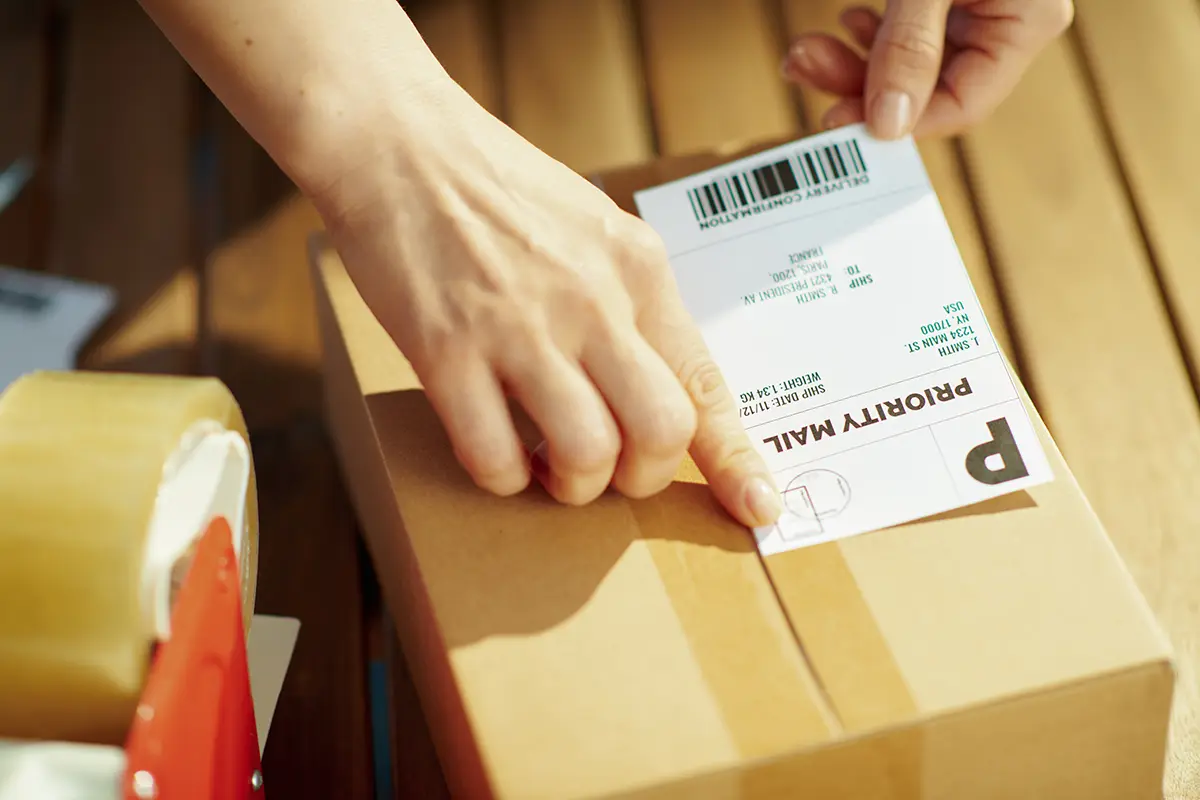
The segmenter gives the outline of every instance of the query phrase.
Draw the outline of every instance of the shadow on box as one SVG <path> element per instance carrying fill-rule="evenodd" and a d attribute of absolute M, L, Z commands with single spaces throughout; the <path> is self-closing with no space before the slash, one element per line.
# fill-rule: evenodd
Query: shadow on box
<path fill-rule="evenodd" d="M 566 622 L 581 610 L 630 545 L 629 526 L 596 524 L 612 517 L 604 514 L 580 516 L 556 501 L 535 483 L 527 490 L 521 510 L 530 524 L 505 527 L 483 524 L 472 527 L 472 520 L 492 518 L 507 499 L 485 495 L 453 457 L 450 441 L 422 391 L 415 389 L 367 396 L 367 404 L 384 449 L 396 451 L 401 440 L 411 462 L 420 465 L 422 483 L 427 490 L 472 500 L 461 504 L 456 526 L 482 557 L 463 559 L 444 553 L 453 569 L 472 573 L 458 585 L 472 587 L 471 614 L 456 615 L 455 624 L 445 628 L 446 645 L 453 650 L 494 636 L 535 634 Z M 639 539 L 676 541 L 738 553 L 756 552 L 754 537 L 719 505 L 701 478 L 678 480 L 654 497 L 630 501 L 611 490 L 594 503 L 615 515 L 633 514 Z M 938 520 L 1005 512 L 1034 507 L 1036 501 L 1023 490 L 928 518 Z M 542 439 L 534 426 L 519 408 L 512 408 L 523 440 L 531 448 Z M 401 433 L 403 427 L 429 430 L 429 435 L 413 436 Z M 504 603 L 490 603 L 487 598 L 502 595 L 509 599 Z M 556 516 L 558 524 L 546 524 Z"/>

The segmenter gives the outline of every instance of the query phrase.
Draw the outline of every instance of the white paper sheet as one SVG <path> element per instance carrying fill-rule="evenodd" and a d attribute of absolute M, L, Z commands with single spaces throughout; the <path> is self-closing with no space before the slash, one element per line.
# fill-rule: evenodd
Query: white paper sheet
<path fill-rule="evenodd" d="M 744 426 L 772 469 L 784 497 L 785 512 L 777 525 L 755 532 L 764 555 L 867 532 L 956 508 L 1052 480 L 1051 472 L 1016 387 L 983 314 L 914 143 L 876 141 L 859 125 L 816 136 L 636 194 L 639 212 L 664 238 L 682 295 L 739 402 Z"/>
<path fill-rule="evenodd" d="M 252 696 L 261 753 L 265 746 L 269 731 L 298 637 L 300 626 L 299 619 L 264 615 L 253 615 L 247 645 L 247 656 Z"/>
<path fill-rule="evenodd" d="M 116 295 L 111 287 L 76 281 L 56 276 L 0 266 L 0 393 L 19 377 L 35 370 L 66 370 L 74 368 L 77 352 L 115 305 Z"/>

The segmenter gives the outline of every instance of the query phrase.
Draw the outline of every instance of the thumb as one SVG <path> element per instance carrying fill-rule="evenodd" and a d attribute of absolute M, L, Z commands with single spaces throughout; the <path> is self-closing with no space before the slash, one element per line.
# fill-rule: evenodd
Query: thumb
<path fill-rule="evenodd" d="M 889 0 L 880 27 L 869 56 L 865 93 L 866 120 L 873 134 L 883 139 L 899 138 L 910 133 L 933 93 L 938 81 L 944 52 L 947 18 L 951 0 Z"/>

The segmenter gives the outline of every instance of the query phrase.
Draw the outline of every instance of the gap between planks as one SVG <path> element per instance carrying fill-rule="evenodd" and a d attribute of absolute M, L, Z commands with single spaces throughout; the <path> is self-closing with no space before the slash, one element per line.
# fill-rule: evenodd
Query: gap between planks
<path fill-rule="evenodd" d="M 1008 316 L 992 270 L 985 242 L 980 232 L 972 190 L 964 177 L 955 139 L 931 139 L 918 142 L 921 155 L 987 320 L 1000 347 L 1011 359 L 1017 372 L 1022 373 L 1018 348 L 1009 335 Z M 782 0 L 783 19 L 790 39 L 803 33 L 820 32 L 835 35 L 849 43 L 849 38 L 838 21 L 840 13 L 848 5 L 842 0 Z M 806 88 L 799 91 L 799 101 L 807 119 L 819 121 L 834 101 L 830 96 Z M 881 10 L 882 1 L 860 3 Z"/>
<path fill-rule="evenodd" d="M 189 150 L 190 78 L 186 64 L 137 5 L 119 0 L 93 0 L 73 7 L 69 18 L 64 110 L 56 140 L 54 216 L 47 267 L 50 272 L 113 286 L 119 292 L 116 313 L 80 357 L 83 368 L 186 373 L 194 370 L 197 321 L 197 275 L 190 256 Z"/>
<path fill-rule="evenodd" d="M 979 194 L 978 201 L 1012 313 L 1013 332 L 1027 356 L 1026 365 L 1048 423 L 1075 474 L 1176 648 L 1178 675 L 1167 775 L 1168 798 L 1197 798 L 1196 760 L 1200 744 L 1200 531 L 1200 412 L 1131 206 L 1088 91 L 1087 75 L 1066 38 L 1041 55 L 1017 90 L 992 117 L 965 138 L 965 151 Z"/>
<path fill-rule="evenodd" d="M 1092 84 L 1138 211 L 1174 323 L 1189 358 L 1194 387 L 1200 386 L 1200 269 L 1200 225 L 1195 224 L 1200 203 L 1200 153 L 1196 145 L 1200 119 L 1200 4 L 1193 0 L 1142 0 L 1136 3 L 1077 0 L 1075 33 L 1080 43 Z"/>

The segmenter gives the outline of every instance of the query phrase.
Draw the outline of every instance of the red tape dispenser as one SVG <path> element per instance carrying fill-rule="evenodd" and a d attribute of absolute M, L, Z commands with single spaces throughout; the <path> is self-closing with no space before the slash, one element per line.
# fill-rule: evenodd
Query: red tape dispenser
<path fill-rule="evenodd" d="M 214 378 L 44 371 L 25 374 L 0 393 L 0 582 L 8 597 L 34 598 L 26 606 L 0 612 L 0 800 L 118 800 L 233 800 L 263 797 L 259 742 L 248 665 L 247 645 L 257 577 L 258 518 L 252 455 L 243 417 L 229 389 Z"/>
<path fill-rule="evenodd" d="M 259 746 L 248 669 L 238 567 L 228 522 L 222 517 L 214 518 L 201 539 L 171 614 L 172 636 L 159 646 L 126 744 L 127 764 L 124 784 L 126 800 L 235 800 L 264 798 Z"/>

